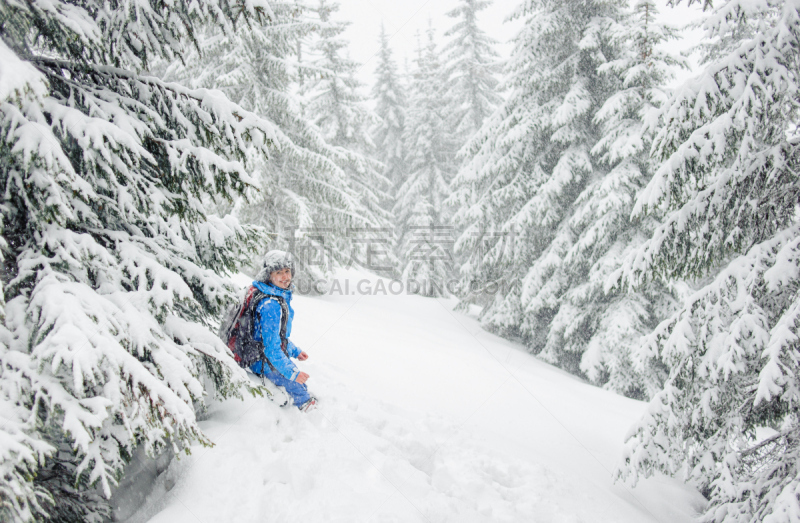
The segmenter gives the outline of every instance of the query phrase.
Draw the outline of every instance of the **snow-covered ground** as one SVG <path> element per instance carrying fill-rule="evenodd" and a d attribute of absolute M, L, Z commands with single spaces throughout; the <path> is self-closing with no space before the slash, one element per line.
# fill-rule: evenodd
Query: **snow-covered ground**
<path fill-rule="evenodd" d="M 311 356 L 298 366 L 310 374 L 309 387 L 322 401 L 319 409 L 307 415 L 260 398 L 214 404 L 210 418 L 200 424 L 216 446 L 192 449 L 192 454 L 172 462 L 148 501 L 128 523 L 151 522 L 403 522 L 689 522 L 702 507 L 703 497 L 678 481 L 661 477 L 642 482 L 634 489 L 612 481 L 612 473 L 620 457 L 625 433 L 647 405 L 598 389 L 532 357 L 519 346 L 483 331 L 473 317 L 451 311 L 456 302 L 403 295 L 331 295 L 316 297 L 297 296 L 293 302 L 296 313 L 292 339 Z M 369 278 L 375 288 L 376 277 L 353 271 L 339 273 L 339 279 L 349 278 L 351 293 L 359 280 Z"/>

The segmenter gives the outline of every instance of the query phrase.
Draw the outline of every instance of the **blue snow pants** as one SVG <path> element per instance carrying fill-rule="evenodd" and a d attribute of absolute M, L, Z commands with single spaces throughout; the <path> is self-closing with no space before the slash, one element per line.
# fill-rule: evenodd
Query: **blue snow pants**
<path fill-rule="evenodd" d="M 264 375 L 267 379 L 277 386 L 283 387 L 292 399 L 295 406 L 299 408 L 303 406 L 311 397 L 305 384 L 301 384 L 286 378 L 280 374 L 267 369 L 265 369 Z"/>

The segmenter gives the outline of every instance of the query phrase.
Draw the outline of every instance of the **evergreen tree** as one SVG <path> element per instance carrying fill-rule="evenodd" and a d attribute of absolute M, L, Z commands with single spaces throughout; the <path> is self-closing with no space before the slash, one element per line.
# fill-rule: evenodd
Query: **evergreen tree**
<path fill-rule="evenodd" d="M 340 37 L 350 23 L 333 20 L 333 16 L 339 9 L 339 3 L 320 0 L 315 10 L 319 20 L 319 29 L 315 32 L 316 38 L 311 45 L 304 66 L 314 72 L 310 81 L 304 83 L 305 99 L 305 111 L 310 120 L 321 129 L 323 136 L 328 143 L 360 151 L 372 149 L 372 140 L 366 133 L 367 124 L 373 123 L 372 116 L 364 104 L 364 97 L 358 92 L 362 84 L 354 77 L 360 65 L 344 55 L 348 42 Z"/>
<path fill-rule="evenodd" d="M 673 475 L 681 472 L 710 499 L 702 521 L 715 522 L 790 522 L 800 518 L 800 338 L 798 334 L 800 307 L 800 227 L 797 220 L 797 202 L 800 197 L 798 135 L 800 88 L 800 4 L 797 0 L 753 2 L 730 0 L 716 7 L 705 23 L 709 41 L 730 42 L 732 35 L 745 35 L 736 45 L 725 45 L 699 77 L 686 83 L 666 104 L 652 150 L 661 167 L 636 201 L 635 213 L 664 213 L 663 221 L 648 241 L 628 258 L 619 277 L 635 286 L 659 277 L 695 279 L 699 287 L 675 314 L 659 325 L 646 344 L 644 356 L 664 360 L 671 371 L 662 391 L 654 397 L 645 416 L 631 431 L 620 476 L 634 480 L 657 471 Z M 741 23 L 758 30 L 742 30 Z"/>
<path fill-rule="evenodd" d="M 522 11 L 530 18 L 518 40 L 510 66 L 512 93 L 504 107 L 495 113 L 467 148 L 469 163 L 458 173 L 450 203 L 458 205 L 456 220 L 464 229 L 456 248 L 468 258 L 462 269 L 464 288 L 499 290 L 483 311 L 484 324 L 507 335 L 520 336 L 542 358 L 605 387 L 633 397 L 649 397 L 660 389 L 667 372 L 658 360 L 636 369 L 633 356 L 641 338 L 666 316 L 675 302 L 671 291 L 656 282 L 634 294 L 605 286 L 606 277 L 620 266 L 626 254 L 644 241 L 656 220 L 630 221 L 634 197 L 652 175 L 647 157 L 653 133 L 643 122 L 666 97 L 662 87 L 678 61 L 658 50 L 661 43 L 675 35 L 654 21 L 656 10 L 651 1 L 639 1 L 631 14 L 621 2 L 569 3 L 529 2 Z"/>
<path fill-rule="evenodd" d="M 495 76 L 500 70 L 499 56 L 494 49 L 495 41 L 478 28 L 477 21 L 478 12 L 490 6 L 492 0 L 460 0 L 458 7 L 448 12 L 448 16 L 458 20 L 444 35 L 453 38 L 443 49 L 450 105 L 446 112 L 448 125 L 460 146 L 480 128 L 484 121 L 502 101 L 497 91 L 498 81 Z"/>
<path fill-rule="evenodd" d="M 426 283 L 420 292 L 428 296 L 440 296 L 448 293 L 444 288 L 452 267 L 450 247 L 452 243 L 449 221 L 444 202 L 449 195 L 449 184 L 451 176 L 452 140 L 447 131 L 444 114 L 445 108 L 443 101 L 443 69 L 438 61 L 433 29 L 428 29 L 428 43 L 424 49 L 419 49 L 414 73 L 409 113 L 406 123 L 404 142 L 408 145 L 406 163 L 409 175 L 398 190 L 394 211 L 398 225 L 399 255 L 403 265 L 403 279 Z"/>
<path fill-rule="evenodd" d="M 360 198 L 361 203 L 369 210 L 374 225 L 386 229 L 391 226 L 390 215 L 384 208 L 387 204 L 390 181 L 382 175 L 382 165 L 374 159 L 375 146 L 369 133 L 369 126 L 377 122 L 377 117 L 366 105 L 365 99 L 360 93 L 361 84 L 355 76 L 360 64 L 343 55 L 349 42 L 340 37 L 350 23 L 334 21 L 331 16 L 339 9 L 339 3 L 320 0 L 315 10 L 320 22 L 316 40 L 310 47 L 308 55 L 312 59 L 303 64 L 304 69 L 311 70 L 302 88 L 304 95 L 304 115 L 319 128 L 326 142 L 341 149 L 340 153 L 348 159 L 342 166 L 349 180 Z"/>
<path fill-rule="evenodd" d="M 394 196 L 406 177 L 405 161 L 406 149 L 404 142 L 407 106 L 406 97 L 397 68 L 392 56 L 384 26 L 382 24 L 380 36 L 380 48 L 376 73 L 377 79 L 372 91 L 373 98 L 376 102 L 376 113 L 380 121 L 374 126 L 372 133 L 378 158 L 384 165 L 384 176 L 392 183 L 391 195 Z"/>
<path fill-rule="evenodd" d="M 502 334 L 523 337 L 532 351 L 539 354 L 549 343 L 548 359 L 573 372 L 580 373 L 580 348 L 569 346 L 550 334 L 551 322 L 559 311 L 560 299 L 571 284 L 559 267 L 577 240 L 570 224 L 577 200 L 590 183 L 602 179 L 609 169 L 592 161 L 592 151 L 603 134 L 602 123 L 595 118 L 602 105 L 623 86 L 615 75 L 603 74 L 599 68 L 620 55 L 618 32 L 625 2 L 619 1 L 576 1 L 554 2 L 533 0 L 525 1 L 515 16 L 525 16 L 525 25 L 517 37 L 507 73 L 510 92 L 508 99 L 486 122 L 464 150 L 468 159 L 454 181 L 454 194 L 450 201 L 457 209 L 454 221 L 463 231 L 456 244 L 456 251 L 467 256 L 462 268 L 462 286 L 484 295 L 493 282 L 499 282 L 499 290 L 482 311 L 482 324 Z"/>
<path fill-rule="evenodd" d="M 134 0 L 118 11 L 99 1 L 0 2 L 0 170 L 0 190 L 3 306 L 0 333 L 0 520 L 25 521 L 43 517 L 64 520 L 99 521 L 109 508 L 89 487 L 108 497 L 134 447 L 142 444 L 150 455 L 167 446 L 188 449 L 191 443 L 209 443 L 197 424 L 193 403 L 204 401 L 203 381 L 211 379 L 222 396 L 238 395 L 240 386 L 249 383 L 223 344 L 209 329 L 234 295 L 226 273 L 237 269 L 256 237 L 232 217 L 206 214 L 207 203 L 241 196 L 252 182 L 245 168 L 249 142 L 266 153 L 276 141 L 277 128 L 215 92 L 191 89 L 141 74 L 155 56 L 175 58 L 184 54 L 198 25 L 213 22 L 231 33 L 246 23 L 256 23 L 272 15 L 265 1 L 206 1 L 168 4 Z"/>
<path fill-rule="evenodd" d="M 361 197 L 342 167 L 365 167 L 369 162 L 357 153 L 328 143 L 318 128 L 304 116 L 293 86 L 302 72 L 306 83 L 315 75 L 315 67 L 297 62 L 297 42 L 322 28 L 305 4 L 288 1 L 271 2 L 272 17 L 263 26 L 241 29 L 234 35 L 224 34 L 215 26 L 207 27 L 199 37 L 199 50 L 189 54 L 183 61 L 173 61 L 164 74 L 165 79 L 176 80 L 191 86 L 219 89 L 235 102 L 274 123 L 276 148 L 267 160 L 253 155 L 255 171 L 259 177 L 260 194 L 252 203 L 237 210 L 244 221 L 262 226 L 271 233 L 273 240 L 268 247 L 293 250 L 301 266 L 296 280 L 300 289 L 310 289 L 309 281 L 320 277 L 335 264 L 348 262 L 351 252 L 346 232 L 349 227 L 379 226 L 382 220 L 361 202 Z M 315 253 L 325 250 L 325 259 Z"/>
<path fill-rule="evenodd" d="M 634 360 L 642 336 L 647 334 L 675 308 L 673 293 L 657 281 L 630 294 L 604 286 L 609 274 L 620 267 L 627 253 L 641 245 L 657 225 L 656 219 L 630 220 L 635 194 L 651 179 L 652 170 L 648 160 L 653 132 L 646 126 L 668 95 L 663 87 L 672 76 L 679 61 L 659 49 L 666 40 L 675 38 L 674 32 L 656 21 L 657 10 L 651 0 L 638 0 L 631 14 L 622 18 L 611 32 L 619 52 L 615 59 L 600 65 L 599 73 L 622 80 L 618 90 L 610 95 L 594 116 L 593 121 L 599 124 L 599 139 L 591 149 L 593 168 L 586 187 L 574 202 L 572 214 L 551 245 L 555 248 L 534 262 L 523 283 L 523 302 L 528 316 L 536 318 L 547 308 L 549 299 L 557 300 L 558 309 L 550 323 L 539 327 L 547 330 L 547 340 L 540 357 L 558 362 L 566 352 L 580 355 L 580 369 L 592 382 L 633 397 L 650 398 L 660 389 L 667 374 L 662 362 L 653 359 L 648 366 L 635 368 Z M 549 281 L 554 279 L 563 282 L 554 296 Z M 551 255 L 562 245 L 570 245 L 555 257 Z"/>
<path fill-rule="evenodd" d="M 35 516 L 45 513 L 45 507 L 52 503 L 53 498 L 45 489 L 34 484 L 33 480 L 40 464 L 44 464 L 47 457 L 53 454 L 54 448 L 37 431 L 37 421 L 22 406 L 27 398 L 27 392 L 17 381 L 8 377 L 8 372 L 0 369 L 0 417 L 3 421 L 0 427 L 0 517 L 3 521 L 18 522 L 32 521 Z M 4 282 L 0 279 L 0 363 L 4 366 L 10 356 L 9 349 L 12 342 L 12 334 L 5 325 L 5 304 L 2 288 Z M 1 93 L 2 99 L 6 100 L 10 91 L 16 90 L 22 93 L 33 87 L 25 79 L 25 75 L 19 75 L 20 81 L 15 85 L 8 82 L 9 91 Z M 0 46 L 4 55 L 1 62 L 5 67 L 15 59 L 3 42 Z M 0 261 L 4 261 L 2 253 L 8 249 L 4 236 L 0 236 Z M 0 219 L 0 231 L 2 231 L 2 221 L 6 211 L 4 206 Z M 23 66 L 22 62 L 18 62 L 13 65 Z"/>

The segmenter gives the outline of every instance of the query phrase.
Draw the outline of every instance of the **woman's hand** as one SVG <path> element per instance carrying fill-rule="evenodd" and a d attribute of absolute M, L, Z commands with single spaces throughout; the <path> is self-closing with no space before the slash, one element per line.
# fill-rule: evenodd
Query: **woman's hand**
<path fill-rule="evenodd" d="M 296 378 L 295 379 L 296 382 L 300 384 L 304 384 L 310 376 L 307 373 L 303 372 L 299 372 Z"/>
<path fill-rule="evenodd" d="M 301 351 L 297 358 L 299 361 L 303 361 L 307 359 L 308 359 L 308 354 L 303 351 Z"/>

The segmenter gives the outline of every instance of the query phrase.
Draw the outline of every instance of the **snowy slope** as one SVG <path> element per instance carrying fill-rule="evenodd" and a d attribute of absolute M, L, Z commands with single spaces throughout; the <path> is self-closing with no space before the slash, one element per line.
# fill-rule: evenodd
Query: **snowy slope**
<path fill-rule="evenodd" d="M 634 490 L 610 480 L 628 427 L 642 414 L 646 404 L 600 390 L 533 358 L 518 346 L 483 331 L 472 317 L 452 312 L 454 301 L 380 294 L 344 296 L 296 297 L 293 340 L 311 356 L 299 366 L 310 374 L 309 387 L 321 400 L 321 408 L 307 415 L 261 398 L 215 404 L 210 419 L 200 424 L 217 446 L 211 449 L 195 448 L 191 455 L 174 461 L 147 503 L 129 523 L 144 522 L 380 522 L 688 522 L 702 507 L 702 496 L 673 479 L 659 478 L 643 482 Z M 376 277 L 354 272 L 340 273 L 340 279 L 349 278 L 351 292 L 360 279 Z"/>

